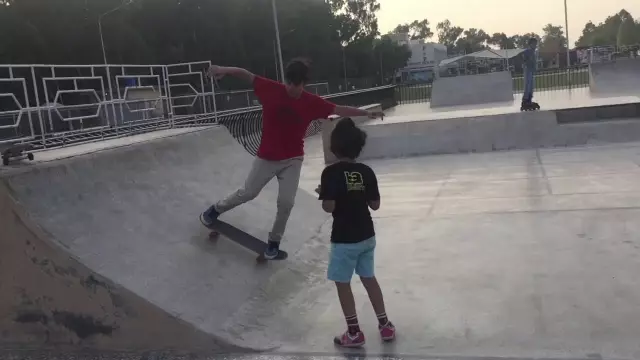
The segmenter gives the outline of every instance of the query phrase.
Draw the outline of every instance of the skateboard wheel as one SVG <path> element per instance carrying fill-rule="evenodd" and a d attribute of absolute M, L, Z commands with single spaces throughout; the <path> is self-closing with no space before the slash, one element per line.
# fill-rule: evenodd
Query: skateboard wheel
<path fill-rule="evenodd" d="M 218 240 L 220 234 L 218 232 L 214 231 L 212 231 L 211 233 L 210 231 L 209 238 L 210 240 L 214 241 Z"/>
<path fill-rule="evenodd" d="M 27 156 L 28 160 L 32 161 L 34 160 L 34 156 L 33 153 L 28 153 Z"/>

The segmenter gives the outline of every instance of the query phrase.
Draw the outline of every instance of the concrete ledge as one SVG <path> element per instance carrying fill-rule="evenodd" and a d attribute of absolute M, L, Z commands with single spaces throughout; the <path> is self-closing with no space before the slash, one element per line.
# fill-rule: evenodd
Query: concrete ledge
<path fill-rule="evenodd" d="M 588 121 L 603 115 L 613 116 L 616 112 L 596 107 L 576 110 L 583 120 L 578 116 L 571 122 L 560 123 L 558 119 L 562 116 L 567 117 L 570 110 L 553 111 L 522 112 L 471 117 L 389 123 L 364 124 L 363 128 L 368 134 L 367 142 L 360 159 L 392 158 L 439 154 L 485 152 L 505 150 L 560 147 L 605 143 L 640 141 L 640 118 L 610 118 L 605 121 Z M 623 107 L 619 114 L 626 114 L 629 109 Z"/>
<path fill-rule="evenodd" d="M 432 90 L 431 107 L 437 107 L 493 103 L 513 101 L 513 81 L 510 72 L 506 71 L 483 74 L 451 77 L 442 77 L 438 78 L 434 81 Z"/>
<path fill-rule="evenodd" d="M 333 153 L 331 153 L 330 148 L 330 140 L 331 134 L 336 125 L 342 118 L 337 116 L 331 116 L 328 121 L 322 121 L 322 136 L 323 148 L 325 164 L 331 164 L 337 160 Z M 365 110 L 373 110 L 382 111 L 382 104 L 370 104 L 359 108 Z M 352 120 L 358 125 L 360 125 L 371 119 L 367 117 L 352 117 Z"/>
<path fill-rule="evenodd" d="M 556 110 L 557 119 L 559 124 L 564 124 L 590 122 L 595 121 L 629 119 L 640 118 L 640 98 L 638 103 L 634 103 L 610 105 L 569 109 Z"/>

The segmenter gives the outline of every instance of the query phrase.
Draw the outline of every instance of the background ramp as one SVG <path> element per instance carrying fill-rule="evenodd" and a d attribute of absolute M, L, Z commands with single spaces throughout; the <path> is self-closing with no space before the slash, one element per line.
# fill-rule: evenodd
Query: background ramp
<path fill-rule="evenodd" d="M 299 191 L 282 246 L 291 254 L 288 261 L 256 266 L 255 254 L 223 238 L 214 244 L 208 240 L 209 231 L 201 225 L 198 219 L 199 214 L 214 201 L 229 194 L 243 184 L 253 159 L 221 126 L 209 129 L 70 158 L 40 165 L 23 172 L 5 176 L 5 181 L 36 222 L 49 232 L 73 256 L 93 271 L 121 285 L 164 310 L 208 333 L 218 335 L 233 343 L 259 348 L 262 344 L 244 344 L 240 334 L 230 335 L 224 330 L 233 325 L 234 314 L 241 308 L 243 317 L 252 312 L 251 298 L 264 298 L 265 291 L 284 295 L 301 290 L 294 277 L 287 277 L 290 281 L 272 283 L 271 278 L 278 273 L 304 270 L 305 263 L 296 254 L 300 249 L 325 241 L 318 236 L 322 225 L 330 218 L 320 210 L 319 202 L 307 192 Z M 275 216 L 277 189 L 277 181 L 273 180 L 255 200 L 224 214 L 221 218 L 261 238 L 266 238 Z M 256 303 L 257 308 L 268 304 Z"/>
<path fill-rule="evenodd" d="M 432 95 L 430 106 L 434 108 L 465 105 L 472 105 L 507 102 L 513 102 L 514 98 L 513 93 L 513 81 L 510 71 L 491 72 L 490 73 L 449 77 L 439 77 L 433 82 Z"/>
<path fill-rule="evenodd" d="M 589 66 L 590 80 L 590 92 L 594 95 L 605 96 L 636 95 L 640 95 L 640 58 L 630 58 L 628 59 L 617 59 L 613 61 L 598 63 L 592 63 Z"/>

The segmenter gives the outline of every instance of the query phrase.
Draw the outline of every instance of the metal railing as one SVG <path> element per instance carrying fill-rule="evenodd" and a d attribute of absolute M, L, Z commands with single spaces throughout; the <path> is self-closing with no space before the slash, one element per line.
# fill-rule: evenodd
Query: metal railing
<path fill-rule="evenodd" d="M 257 106 L 252 108 L 236 110 L 224 112 L 219 112 L 216 119 L 210 116 L 206 116 L 194 119 L 176 120 L 176 126 L 181 127 L 187 127 L 198 126 L 217 123 L 226 127 L 234 138 L 252 155 L 256 155 L 261 140 L 262 124 L 262 111 L 261 107 Z M 395 94 L 395 86 L 384 86 L 381 87 L 325 96 L 323 96 L 329 100 L 339 105 L 362 106 L 373 104 L 381 104 L 382 108 L 386 109 L 397 105 Z M 305 138 L 319 133 L 322 127 L 320 119 L 311 123 L 307 129 Z"/>
<path fill-rule="evenodd" d="M 543 69 L 536 72 L 535 77 L 535 92 L 539 92 L 552 91 L 564 89 L 581 88 L 589 86 L 589 73 L 588 66 L 581 65 L 569 68 L 561 69 Z M 402 84 L 397 86 L 396 91 L 396 95 L 400 104 L 427 102 L 431 99 L 432 84 Z M 524 90 L 524 79 L 522 74 L 512 74 L 514 93 L 522 93 Z"/>
<path fill-rule="evenodd" d="M 30 143 L 37 149 L 50 148 L 176 127 L 212 124 L 225 125 L 250 153 L 255 154 L 260 141 L 262 122 L 262 109 L 258 106 L 237 110 L 217 111 L 218 96 L 214 84 L 205 77 L 205 70 L 212 64 L 206 61 L 166 65 L 0 65 L 0 146 L 17 143 Z M 323 96 L 337 103 L 358 106 L 374 103 L 395 104 L 392 86 Z M 319 132 L 321 125 L 315 121 L 308 129 L 307 136 Z M 318 84 L 322 89 L 327 85 Z"/>
<path fill-rule="evenodd" d="M 213 100 L 214 87 L 207 83 L 203 71 L 210 66 L 209 62 L 167 65 L 0 65 L 0 98 L 11 99 L 13 108 L 6 106 L 7 101 L 0 102 L 0 143 L 31 142 L 38 149 L 78 142 L 88 141 L 155 128 L 171 127 L 176 120 L 193 118 L 215 112 L 215 104 Z"/>
<path fill-rule="evenodd" d="M 535 75 L 535 92 L 539 92 L 588 87 L 590 79 L 589 70 L 589 64 L 615 61 L 624 58 L 640 58 L 640 44 L 622 46 L 601 46 L 571 50 L 571 66 L 566 67 L 566 62 L 562 65 L 565 53 L 547 53 L 539 54 L 538 59 L 539 67 Z M 512 73 L 514 93 L 522 93 L 524 89 L 524 80 L 522 72 L 522 59 L 513 58 L 509 60 L 493 58 L 489 59 L 474 59 L 451 64 L 441 69 L 432 69 L 432 73 L 440 71 L 441 76 L 465 76 L 477 74 L 489 71 L 500 71 L 508 69 Z M 429 81 L 424 83 L 399 84 L 396 89 L 396 94 L 399 103 L 404 104 L 409 103 L 430 102 L 432 85 Z"/>

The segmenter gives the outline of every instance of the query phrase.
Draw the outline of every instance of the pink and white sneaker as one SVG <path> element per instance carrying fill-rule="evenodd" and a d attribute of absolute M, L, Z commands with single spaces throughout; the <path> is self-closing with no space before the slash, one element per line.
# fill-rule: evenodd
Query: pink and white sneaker
<path fill-rule="evenodd" d="M 341 335 L 334 337 L 334 343 L 339 346 L 346 347 L 350 348 L 359 347 L 365 344 L 365 337 L 362 331 L 358 331 L 356 334 L 351 334 L 347 331 Z"/>
<path fill-rule="evenodd" d="M 395 327 L 389 320 L 386 325 L 378 325 L 381 337 L 383 341 L 391 341 L 395 339 L 395 335 L 396 331 Z"/>

